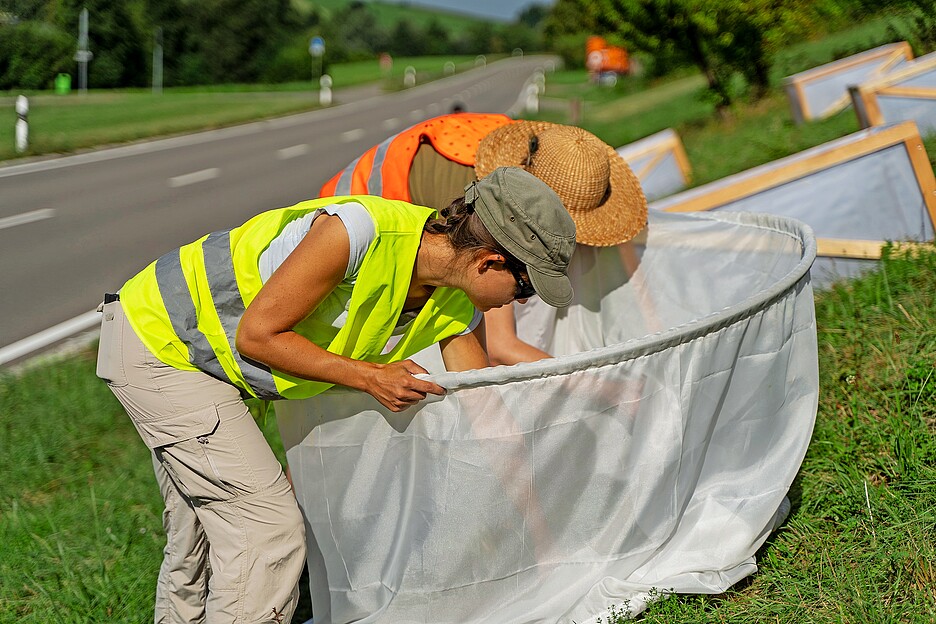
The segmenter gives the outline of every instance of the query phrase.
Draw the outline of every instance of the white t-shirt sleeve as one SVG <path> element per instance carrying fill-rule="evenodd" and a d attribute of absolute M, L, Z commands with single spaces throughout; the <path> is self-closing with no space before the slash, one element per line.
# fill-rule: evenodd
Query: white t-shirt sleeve
<path fill-rule="evenodd" d="M 353 280 L 359 271 L 365 255 L 376 234 L 374 222 L 364 206 L 356 202 L 329 205 L 290 222 L 261 255 L 259 262 L 261 280 L 265 283 L 273 273 L 297 247 L 307 233 L 316 217 L 323 213 L 339 217 L 347 230 L 350 246 L 349 262 L 344 278 Z"/>

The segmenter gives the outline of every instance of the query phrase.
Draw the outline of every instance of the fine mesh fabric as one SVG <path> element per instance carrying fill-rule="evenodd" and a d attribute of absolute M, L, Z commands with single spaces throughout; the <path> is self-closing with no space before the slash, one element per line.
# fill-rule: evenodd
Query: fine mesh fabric
<path fill-rule="evenodd" d="M 312 399 L 277 403 L 277 413 L 297 496 L 306 518 L 314 622 L 472 623 L 595 622 L 613 605 L 639 613 L 650 596 L 665 592 L 718 593 L 756 570 L 753 555 L 774 527 L 775 515 L 804 457 L 816 416 L 818 388 L 816 329 L 809 270 L 817 249 L 809 227 L 789 218 L 741 213 L 702 215 L 652 213 L 644 242 L 619 248 L 577 248 L 570 271 L 577 292 L 574 304 L 558 312 L 535 304 L 518 317 L 522 335 L 559 355 L 540 362 L 431 376 L 449 392 L 399 414 L 388 412 L 367 394 L 337 388 Z"/>
<path fill-rule="evenodd" d="M 673 129 L 667 129 L 616 149 L 617 153 L 626 161 L 639 180 L 646 197 L 650 201 L 672 194 L 685 188 L 688 181 L 674 153 L 674 144 L 679 142 L 679 137 Z"/>
<path fill-rule="evenodd" d="M 852 102 L 848 97 L 848 87 L 868 81 L 899 69 L 907 64 L 905 53 L 906 44 L 901 42 L 880 46 L 785 78 L 786 91 L 798 121 L 825 118 L 847 107 Z M 801 87 L 801 92 L 792 86 L 798 82 Z"/>
<path fill-rule="evenodd" d="M 878 107 L 885 123 L 894 123 L 902 121 L 915 121 L 922 136 L 926 137 L 936 133 L 936 82 L 936 53 L 931 53 L 907 65 L 901 74 L 906 77 L 887 83 L 890 88 L 898 88 L 919 89 L 929 93 L 925 96 L 911 97 L 881 93 L 876 94 Z"/>
<path fill-rule="evenodd" d="M 738 211 L 767 212 L 804 221 L 822 238 L 880 241 L 931 241 L 934 236 L 933 224 L 923 192 L 923 182 L 918 178 L 903 141 L 880 146 L 874 151 L 858 157 L 840 158 L 796 179 L 751 192 L 737 193 L 738 197 L 711 208 L 719 212 Z M 669 210 L 695 198 L 717 194 L 727 188 L 736 188 L 767 173 L 822 155 L 833 157 L 842 149 L 850 149 L 887 131 L 892 126 L 881 126 L 858 132 L 787 157 L 651 203 L 650 210 Z M 855 276 L 875 266 L 877 261 L 863 259 L 819 257 L 812 270 L 813 282 L 820 286 L 827 286 L 837 280 Z"/>

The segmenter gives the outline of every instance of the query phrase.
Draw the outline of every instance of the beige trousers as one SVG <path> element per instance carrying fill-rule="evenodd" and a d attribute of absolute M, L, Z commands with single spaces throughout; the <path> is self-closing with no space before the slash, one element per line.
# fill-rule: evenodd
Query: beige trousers
<path fill-rule="evenodd" d="M 167 539 L 157 584 L 155 618 L 156 624 L 189 622 L 228 623 L 290 622 L 297 604 L 299 577 L 305 560 L 304 522 L 283 471 L 235 387 L 200 372 L 181 371 L 159 362 L 135 335 L 118 301 L 104 305 L 97 375 L 106 380 L 152 453 L 155 472 L 165 504 L 163 522 Z"/>

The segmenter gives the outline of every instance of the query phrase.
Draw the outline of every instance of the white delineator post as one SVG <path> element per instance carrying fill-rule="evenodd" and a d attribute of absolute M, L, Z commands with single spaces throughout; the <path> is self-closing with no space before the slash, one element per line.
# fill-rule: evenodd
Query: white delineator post
<path fill-rule="evenodd" d="M 526 97 L 525 108 L 528 113 L 538 113 L 539 109 L 539 87 L 534 83 L 529 83 L 526 88 Z"/>
<path fill-rule="evenodd" d="M 26 151 L 28 147 L 28 123 L 27 119 L 29 108 L 28 99 L 23 95 L 18 95 L 15 101 L 15 107 L 17 118 L 15 125 L 15 148 L 17 153 L 22 153 Z"/>
<path fill-rule="evenodd" d="M 324 107 L 330 106 L 332 102 L 332 89 L 331 89 L 333 82 L 331 76 L 327 74 L 323 74 L 319 80 L 320 84 L 319 97 L 320 105 Z"/>
<path fill-rule="evenodd" d="M 407 66 L 404 71 L 404 79 L 403 83 L 405 88 L 409 88 L 416 85 L 416 71 L 415 67 L 411 66 Z"/>

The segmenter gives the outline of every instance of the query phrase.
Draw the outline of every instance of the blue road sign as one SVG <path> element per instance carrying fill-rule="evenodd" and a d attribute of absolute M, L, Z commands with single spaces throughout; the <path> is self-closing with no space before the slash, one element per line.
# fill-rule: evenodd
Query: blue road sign
<path fill-rule="evenodd" d="M 324 53 L 325 45 L 324 41 L 322 37 L 317 36 L 310 39 L 309 48 L 309 53 L 313 56 L 320 56 Z"/>

